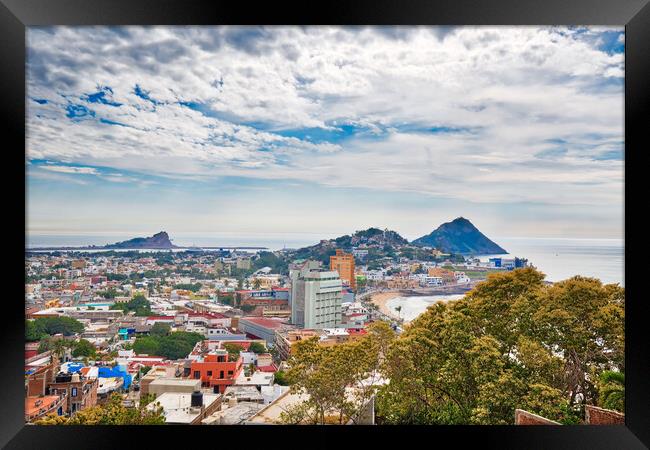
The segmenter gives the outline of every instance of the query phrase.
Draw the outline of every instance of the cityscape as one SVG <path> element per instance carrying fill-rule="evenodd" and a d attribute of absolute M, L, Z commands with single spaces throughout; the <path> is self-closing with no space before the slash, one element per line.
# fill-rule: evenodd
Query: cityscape
<path fill-rule="evenodd" d="M 25 423 L 32 425 L 541 425 L 617 425 L 625 421 L 625 285 L 623 261 L 623 28 L 613 27 L 36 27 L 28 29 L 25 290 Z"/>

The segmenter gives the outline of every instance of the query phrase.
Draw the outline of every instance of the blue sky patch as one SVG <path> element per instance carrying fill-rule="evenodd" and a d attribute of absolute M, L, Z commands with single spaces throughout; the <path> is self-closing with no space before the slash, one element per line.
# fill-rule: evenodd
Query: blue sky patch
<path fill-rule="evenodd" d="M 83 105 L 77 104 L 70 104 L 66 106 L 66 117 L 67 117 L 73 120 L 83 119 L 90 118 L 95 116 L 95 112 Z"/>
<path fill-rule="evenodd" d="M 99 122 L 109 125 L 121 126 L 125 127 L 129 127 L 129 126 L 123 123 L 118 122 L 103 118 L 101 118 L 100 117 Z"/>
<path fill-rule="evenodd" d="M 137 84 L 136 83 L 134 90 L 134 94 L 139 97 L 152 103 L 152 104 L 157 105 L 161 104 L 162 103 L 154 99 L 149 95 L 149 91 L 146 91 L 143 89 Z"/>
<path fill-rule="evenodd" d="M 98 92 L 90 94 L 86 94 L 81 98 L 90 103 L 99 103 L 112 106 L 118 107 L 122 105 L 121 103 L 115 102 L 106 97 L 107 92 L 112 95 L 114 91 L 109 87 L 100 87 Z"/>
<path fill-rule="evenodd" d="M 535 157 L 543 159 L 553 159 L 564 156 L 568 153 L 568 149 L 561 147 L 557 147 L 559 148 L 555 148 L 544 150 L 535 154 Z"/>
<path fill-rule="evenodd" d="M 272 132 L 281 136 L 295 138 L 308 141 L 317 144 L 326 142 L 333 143 L 338 143 L 347 139 L 357 137 L 368 137 L 374 135 L 369 127 L 362 126 L 351 124 L 339 125 L 327 129 L 315 127 L 292 129 L 277 130 Z"/>

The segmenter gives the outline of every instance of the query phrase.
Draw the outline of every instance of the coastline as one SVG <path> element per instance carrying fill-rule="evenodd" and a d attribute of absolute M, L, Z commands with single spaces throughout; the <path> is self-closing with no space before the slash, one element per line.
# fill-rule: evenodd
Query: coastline
<path fill-rule="evenodd" d="M 429 296 L 442 295 L 465 294 L 474 288 L 480 281 L 476 280 L 466 285 L 453 285 L 441 287 L 416 289 L 401 289 L 377 292 L 371 293 L 366 301 L 375 305 L 381 313 L 396 320 L 402 320 L 406 323 L 410 322 L 400 317 L 392 310 L 388 307 L 388 302 L 393 299 L 399 297 L 410 297 Z"/>
<path fill-rule="evenodd" d="M 402 292 L 397 290 L 395 291 L 378 292 L 376 293 L 370 294 L 368 301 L 378 307 L 379 311 L 385 315 L 399 321 L 399 317 L 392 312 L 388 307 L 386 303 L 394 298 L 402 296 Z"/>

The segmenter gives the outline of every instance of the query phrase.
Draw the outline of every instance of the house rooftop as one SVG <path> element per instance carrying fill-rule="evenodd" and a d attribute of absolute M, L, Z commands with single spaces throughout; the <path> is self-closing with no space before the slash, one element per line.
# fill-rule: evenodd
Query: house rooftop
<path fill-rule="evenodd" d="M 157 399 L 146 407 L 151 410 L 156 407 L 156 403 L 161 405 L 164 412 L 166 423 L 191 424 L 201 413 L 200 408 L 191 408 L 191 393 L 178 393 L 166 392 L 155 398 Z M 220 394 L 215 394 L 203 393 L 203 405 L 207 408 L 220 398 Z"/>

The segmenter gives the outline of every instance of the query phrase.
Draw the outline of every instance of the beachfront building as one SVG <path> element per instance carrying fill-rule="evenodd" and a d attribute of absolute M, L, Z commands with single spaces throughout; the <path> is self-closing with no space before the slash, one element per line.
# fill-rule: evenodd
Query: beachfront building
<path fill-rule="evenodd" d="M 290 271 L 291 287 L 291 295 L 292 323 L 303 328 L 321 329 L 337 327 L 341 322 L 342 285 L 339 272 L 321 269 L 319 261 L 307 261 L 301 266 Z"/>
<path fill-rule="evenodd" d="M 335 255 L 330 256 L 330 270 L 338 272 L 340 277 L 343 282 L 350 286 L 353 290 L 356 289 L 355 268 L 354 255 L 344 253 L 343 250 L 337 249 Z"/>

